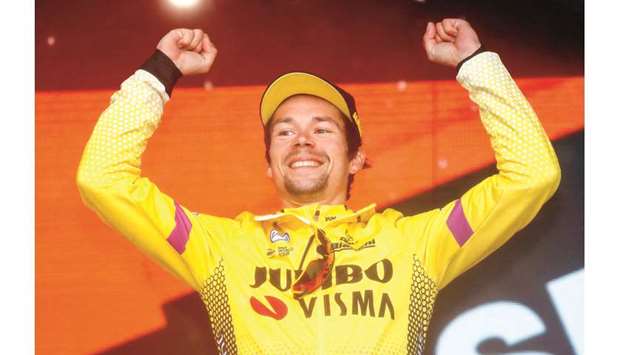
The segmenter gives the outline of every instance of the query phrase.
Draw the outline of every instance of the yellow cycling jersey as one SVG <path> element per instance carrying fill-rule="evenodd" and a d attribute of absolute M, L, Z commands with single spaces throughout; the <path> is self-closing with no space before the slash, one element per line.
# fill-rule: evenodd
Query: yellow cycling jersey
<path fill-rule="evenodd" d="M 489 177 L 446 206 L 413 216 L 405 216 L 392 208 L 376 213 L 374 204 L 354 212 L 345 206 L 308 205 L 259 216 L 245 211 L 232 220 L 193 212 L 162 192 L 147 178 L 141 176 L 140 157 L 160 121 L 164 104 L 168 99 L 164 86 L 150 73 L 141 69 L 124 82 L 99 119 L 84 152 L 77 176 L 81 197 L 101 218 L 168 270 L 185 281 L 201 295 L 209 314 L 216 342 L 222 354 L 422 354 L 437 291 L 498 248 L 532 219 L 557 188 L 560 176 L 559 164 L 552 147 L 534 112 L 495 53 L 483 52 L 464 62 L 456 77 L 480 108 L 481 118 L 495 152 L 499 173 Z M 291 284 L 310 261 L 319 258 L 317 234 L 320 229 L 329 240 L 335 252 L 335 263 L 329 276 L 319 289 L 298 299 L 293 298 Z"/>

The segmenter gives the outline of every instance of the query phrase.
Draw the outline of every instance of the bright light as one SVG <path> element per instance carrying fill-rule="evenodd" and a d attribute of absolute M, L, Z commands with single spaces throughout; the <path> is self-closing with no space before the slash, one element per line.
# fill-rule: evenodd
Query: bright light
<path fill-rule="evenodd" d="M 169 0 L 171 4 L 177 7 L 182 8 L 187 8 L 195 6 L 200 0 Z"/>

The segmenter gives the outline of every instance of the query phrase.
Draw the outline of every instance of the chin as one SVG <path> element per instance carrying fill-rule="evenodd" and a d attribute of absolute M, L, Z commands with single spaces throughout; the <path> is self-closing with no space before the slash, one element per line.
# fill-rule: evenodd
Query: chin
<path fill-rule="evenodd" d="M 315 195 L 320 193 L 326 189 L 327 185 L 327 177 L 323 177 L 315 179 L 306 179 L 299 181 L 294 180 L 290 179 L 285 179 L 285 187 L 287 191 L 290 195 L 297 196 L 302 196 Z"/>

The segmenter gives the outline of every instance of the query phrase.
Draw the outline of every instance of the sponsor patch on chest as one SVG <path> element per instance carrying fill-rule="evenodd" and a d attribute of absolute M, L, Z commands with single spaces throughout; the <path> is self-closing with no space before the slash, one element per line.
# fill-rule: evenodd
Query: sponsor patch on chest
<path fill-rule="evenodd" d="M 278 231 L 274 229 L 272 229 L 270 233 L 270 241 L 273 243 L 280 241 L 290 242 L 290 238 L 289 234 L 284 232 L 284 233 Z"/>

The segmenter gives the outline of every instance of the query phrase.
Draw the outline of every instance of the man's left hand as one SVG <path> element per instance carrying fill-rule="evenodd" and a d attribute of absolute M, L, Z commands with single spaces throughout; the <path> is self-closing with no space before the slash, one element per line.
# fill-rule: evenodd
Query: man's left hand
<path fill-rule="evenodd" d="M 481 45 L 476 33 L 467 21 L 460 19 L 445 19 L 434 24 L 430 22 L 427 25 L 426 31 L 423 37 L 423 45 L 427 55 L 428 59 L 432 62 L 455 67 L 463 60 L 475 52 Z"/>

